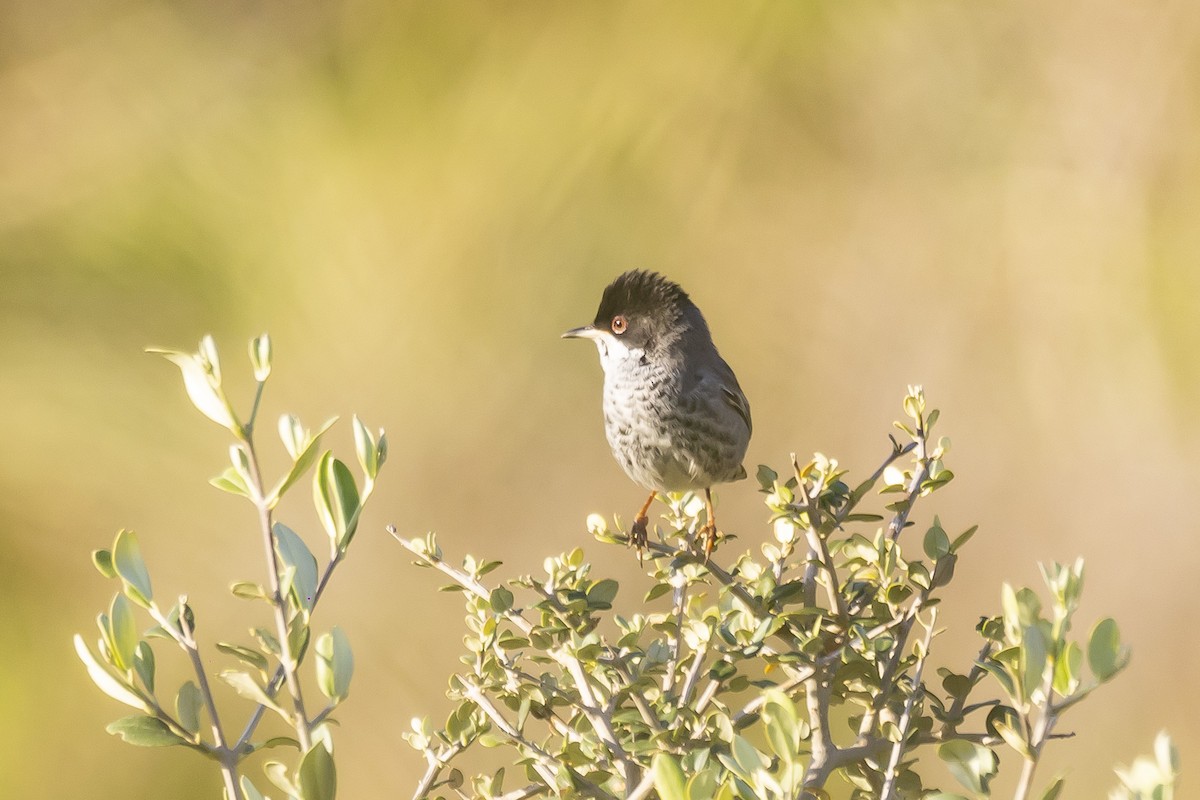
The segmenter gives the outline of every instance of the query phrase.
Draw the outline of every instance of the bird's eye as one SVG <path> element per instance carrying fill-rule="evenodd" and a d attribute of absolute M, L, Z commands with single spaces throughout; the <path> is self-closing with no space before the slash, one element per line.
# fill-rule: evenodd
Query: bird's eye
<path fill-rule="evenodd" d="M 619 335 L 625 332 L 627 328 L 627 320 L 623 315 L 619 315 L 614 317 L 611 323 L 611 328 L 614 333 Z"/>

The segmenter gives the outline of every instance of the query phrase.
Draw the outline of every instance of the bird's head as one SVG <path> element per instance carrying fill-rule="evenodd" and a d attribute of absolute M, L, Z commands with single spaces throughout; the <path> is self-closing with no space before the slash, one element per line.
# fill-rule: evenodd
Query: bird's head
<path fill-rule="evenodd" d="M 605 289 L 593 324 L 566 331 L 562 338 L 586 338 L 596 342 L 604 368 L 632 359 L 638 361 L 658 355 L 680 346 L 684 336 L 710 338 L 706 323 L 698 309 L 679 285 L 656 273 L 644 271 L 628 271 L 619 276 Z"/>

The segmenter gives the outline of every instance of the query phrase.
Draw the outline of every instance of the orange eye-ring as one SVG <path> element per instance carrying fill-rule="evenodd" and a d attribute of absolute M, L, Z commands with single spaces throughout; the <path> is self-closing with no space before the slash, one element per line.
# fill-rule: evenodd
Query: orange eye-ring
<path fill-rule="evenodd" d="M 611 328 L 614 333 L 619 335 L 625 332 L 627 328 L 627 320 L 623 315 L 619 315 L 614 317 L 611 323 Z"/>

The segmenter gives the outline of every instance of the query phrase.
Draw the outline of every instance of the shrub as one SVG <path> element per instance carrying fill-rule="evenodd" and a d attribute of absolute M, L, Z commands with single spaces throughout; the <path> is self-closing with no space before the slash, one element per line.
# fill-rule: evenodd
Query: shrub
<path fill-rule="evenodd" d="M 949 442 L 930 437 L 938 417 L 915 387 L 904 400 L 905 418 L 880 467 L 854 486 L 836 460 L 818 454 L 804 465 L 793 456 L 786 477 L 760 466 L 757 478 L 772 516 L 771 539 L 753 554 L 726 540 L 710 558 L 696 551 L 705 504 L 689 494 L 668 497 L 664 522 L 645 548 L 646 595 L 617 612 L 618 581 L 594 574 L 581 549 L 546 559 L 543 574 L 488 584 L 487 577 L 501 562 L 466 556 L 452 565 L 434 536 L 399 540 L 420 566 L 439 570 L 466 602 L 466 651 L 448 694 L 458 705 L 440 729 L 419 718 L 405 738 L 426 760 L 413 797 L 526 798 L 540 796 L 604 798 L 824 798 L 833 790 L 854 798 L 961 797 L 929 787 L 919 764 L 933 751 L 971 797 L 989 796 L 1002 749 L 1015 751 L 1021 767 L 1015 798 L 1057 798 L 1064 779 L 1051 779 L 1034 792 L 1036 766 L 1068 710 L 1122 670 L 1129 660 L 1113 619 L 1102 619 L 1080 640 L 1071 633 L 1083 583 L 1083 562 L 1043 566 L 1044 593 L 1003 585 L 999 615 L 980 621 L 981 648 L 973 662 L 954 669 L 929 667 L 940 602 L 975 527 L 951 536 L 937 516 L 917 529 L 916 505 L 954 479 L 944 462 Z M 100 690 L 138 711 L 107 727 L 135 746 L 187 746 L 217 763 L 227 799 L 254 800 L 265 796 L 241 769 L 247 755 L 269 747 L 296 748 L 295 759 L 267 761 L 266 777 L 289 798 L 330 800 L 337 794 L 330 716 L 347 696 L 354 665 L 348 641 L 337 626 L 314 637 L 310 618 L 350 545 L 387 453 L 386 437 L 353 420 L 360 479 L 320 444 L 333 419 L 312 433 L 287 414 L 277 427 L 291 464 L 273 484 L 262 477 L 255 436 L 259 406 L 271 366 L 271 341 L 264 335 L 250 344 L 257 393 L 244 423 L 224 392 L 216 348 L 207 336 L 196 353 L 156 350 L 180 367 L 192 404 L 232 434 L 231 465 L 210 482 L 252 504 L 266 559 L 267 586 L 239 579 L 230 586 L 234 595 L 262 605 L 267 621 L 248 641 L 215 644 L 240 667 L 213 673 L 195 637 L 195 613 L 184 595 L 167 606 L 157 601 L 136 534 L 121 530 L 110 548 L 92 554 L 97 570 L 121 586 L 99 623 L 95 650 L 77 635 L 75 649 Z M 1155 742 L 1155 755 L 1119 772 L 1115 799 L 1172 798 L 1178 755 L 1164 734 Z M 302 537 L 274 517 L 278 500 L 311 470 L 316 515 L 329 544 L 321 565 Z M 195 676 L 170 691 L 156 684 L 156 638 L 180 650 Z M 506 748 L 517 771 L 464 775 L 460 765 L 471 746 Z M 214 676 L 251 703 L 239 735 L 217 713 Z M 587 528 L 605 546 L 629 544 L 622 527 L 593 514 Z M 263 740 L 258 724 L 268 712 L 283 719 L 294 735 Z M 302 692 L 300 673 L 315 668 L 320 710 Z"/>

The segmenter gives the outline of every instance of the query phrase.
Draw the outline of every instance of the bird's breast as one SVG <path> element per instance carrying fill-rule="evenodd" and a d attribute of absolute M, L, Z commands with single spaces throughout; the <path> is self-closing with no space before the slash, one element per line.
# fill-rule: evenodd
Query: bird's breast
<path fill-rule="evenodd" d="M 705 393 L 685 392 L 679 375 L 667 369 L 644 363 L 606 371 L 604 394 L 604 412 L 606 435 L 615 458 L 634 481 L 648 488 L 663 491 L 693 490 L 736 479 L 742 472 L 742 461 L 748 440 L 744 425 L 718 397 L 707 397 Z"/>

